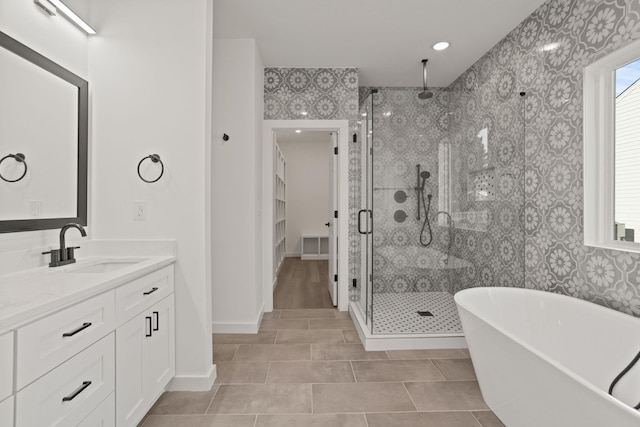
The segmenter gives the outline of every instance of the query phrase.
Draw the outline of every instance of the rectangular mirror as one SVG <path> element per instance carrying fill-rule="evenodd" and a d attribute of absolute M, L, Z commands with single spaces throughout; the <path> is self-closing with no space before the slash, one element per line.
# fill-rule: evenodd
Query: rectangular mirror
<path fill-rule="evenodd" d="M 5 34 L 0 33 L 0 233 L 37 230 L 58 228 L 67 223 L 74 222 L 87 226 L 88 98 L 88 82 Z"/>

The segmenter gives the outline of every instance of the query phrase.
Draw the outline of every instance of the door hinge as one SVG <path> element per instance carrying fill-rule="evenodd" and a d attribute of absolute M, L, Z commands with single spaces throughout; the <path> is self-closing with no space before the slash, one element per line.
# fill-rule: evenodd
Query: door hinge
<path fill-rule="evenodd" d="M 334 212 L 334 218 L 336 218 L 337 220 L 338 216 L 338 212 L 336 209 Z"/>
<path fill-rule="evenodd" d="M 355 288 L 357 288 L 357 279 L 354 278 L 352 281 L 352 286 Z"/>
<path fill-rule="evenodd" d="M 336 273 L 334 276 L 334 281 L 337 282 L 338 280 L 338 276 Z"/>
<path fill-rule="evenodd" d="M 334 147 L 334 154 L 337 155 L 338 153 L 338 147 Z"/>
<path fill-rule="evenodd" d="M 357 135 L 355 132 L 353 135 L 353 143 L 357 143 Z"/>

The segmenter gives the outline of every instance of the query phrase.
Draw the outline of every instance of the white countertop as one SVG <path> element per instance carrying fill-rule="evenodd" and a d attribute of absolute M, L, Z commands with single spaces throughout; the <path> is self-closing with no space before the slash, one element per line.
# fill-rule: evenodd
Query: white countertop
<path fill-rule="evenodd" d="M 125 283 L 172 264 L 176 261 L 175 253 L 165 255 L 155 254 L 149 257 L 136 252 L 135 256 L 115 256 L 103 255 L 84 257 L 74 264 L 54 268 L 42 267 L 0 275 L 0 334 L 70 305 L 115 288 Z M 137 261 L 116 270 L 98 273 L 82 273 L 73 271 L 99 263 Z"/>

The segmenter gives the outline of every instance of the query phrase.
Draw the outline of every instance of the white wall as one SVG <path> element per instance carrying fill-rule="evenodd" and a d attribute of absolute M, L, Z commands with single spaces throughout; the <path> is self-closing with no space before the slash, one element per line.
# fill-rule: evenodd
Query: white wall
<path fill-rule="evenodd" d="M 19 41 L 83 78 L 88 79 L 88 43 L 86 34 L 60 16 L 49 16 L 31 1 L 0 0 L 0 31 Z M 7 272 L 21 264 L 20 269 L 45 265 L 48 261 L 45 256 L 41 256 L 37 249 L 47 246 L 57 246 L 59 230 L 48 230 L 43 231 L 0 234 L 0 253 L 15 252 L 15 257 L 9 256 L 4 259 L 14 260 L 5 265 L 0 265 L 0 273 Z M 81 244 L 78 237 L 74 235 L 69 235 L 69 242 L 75 244 Z M 87 232 L 91 234 L 89 227 Z"/>
<path fill-rule="evenodd" d="M 207 109 L 210 88 L 208 64 L 212 15 L 210 0 L 193 0 L 186 2 L 162 0 L 94 0 L 91 5 L 91 22 L 99 34 L 90 38 L 89 51 L 89 70 L 93 109 L 92 208 L 91 221 L 96 239 L 150 239 L 173 238 L 177 240 L 178 258 L 176 265 L 176 379 L 177 388 L 206 388 L 214 371 L 212 363 L 210 286 L 207 280 L 210 261 L 207 256 L 206 213 L 208 161 L 206 147 L 210 142 L 210 113 Z M 144 183 L 137 176 L 136 168 L 139 160 L 152 153 L 160 154 L 165 166 L 164 177 L 155 184 Z M 133 202 L 142 199 L 147 202 L 147 221 L 139 222 L 133 221 Z"/>
<path fill-rule="evenodd" d="M 324 224 L 330 220 L 329 184 L 330 180 L 330 167 L 329 163 L 332 159 L 332 148 L 329 133 L 325 142 L 318 141 L 304 140 L 304 133 L 299 141 L 277 141 L 285 158 L 286 164 L 286 251 L 287 255 L 301 255 L 301 234 L 308 234 L 328 235 L 328 230 Z"/>
<path fill-rule="evenodd" d="M 262 181 L 263 66 L 254 39 L 215 39 L 213 46 L 213 94 L 212 171 L 212 307 L 214 332 L 257 332 L 263 309 L 262 280 L 262 220 L 261 215 Z M 222 141 L 223 133 L 229 134 L 229 141 Z"/>

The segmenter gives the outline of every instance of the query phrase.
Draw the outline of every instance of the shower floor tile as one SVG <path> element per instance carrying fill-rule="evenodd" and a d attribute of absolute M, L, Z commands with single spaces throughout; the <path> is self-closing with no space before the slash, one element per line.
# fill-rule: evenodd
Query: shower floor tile
<path fill-rule="evenodd" d="M 446 292 L 412 292 L 410 293 L 374 293 L 373 298 L 373 334 L 462 334 L 462 328 L 453 296 Z M 420 316 L 417 311 L 429 311 L 434 316 Z"/>

